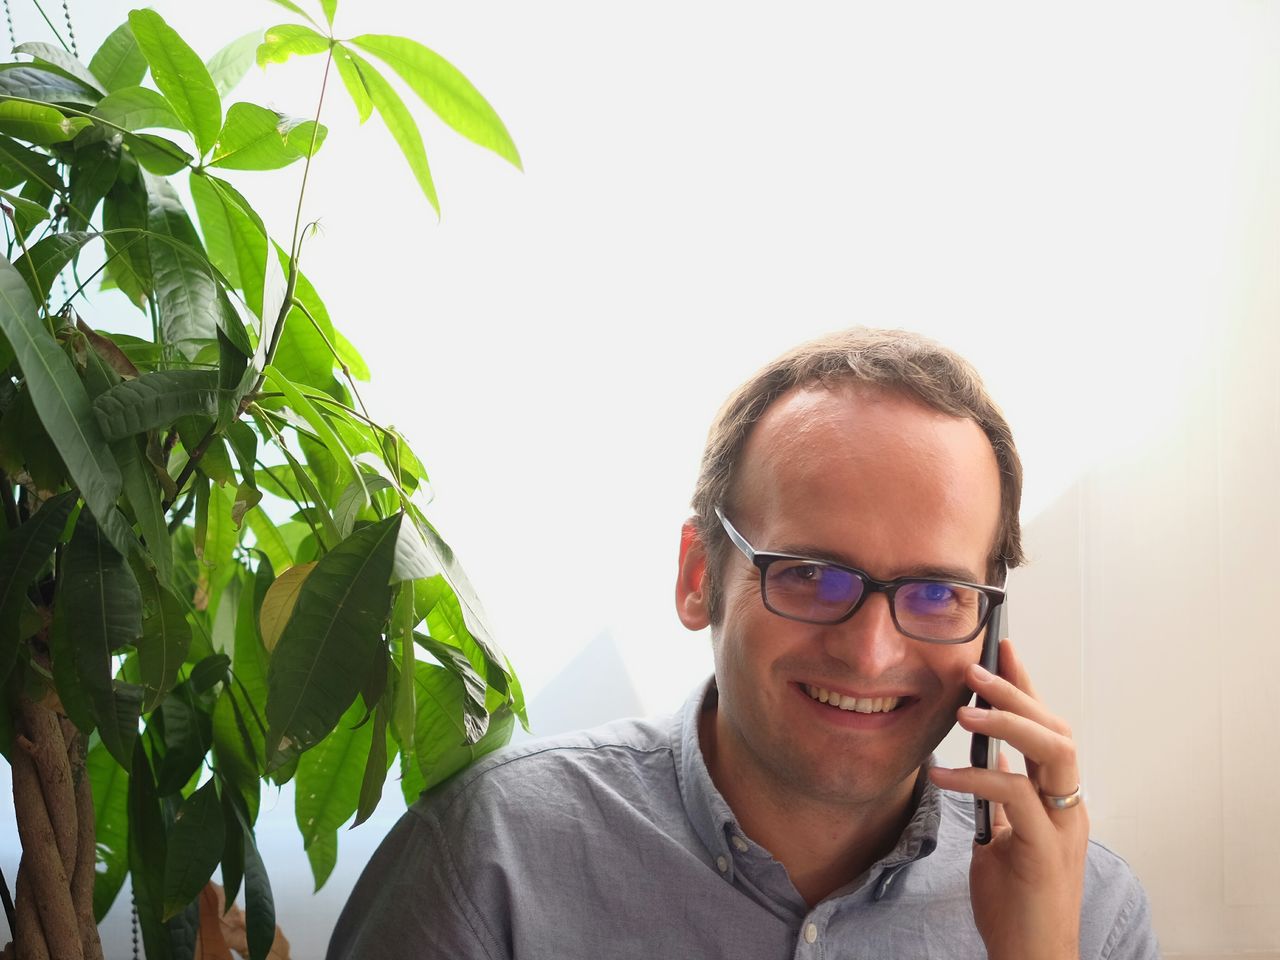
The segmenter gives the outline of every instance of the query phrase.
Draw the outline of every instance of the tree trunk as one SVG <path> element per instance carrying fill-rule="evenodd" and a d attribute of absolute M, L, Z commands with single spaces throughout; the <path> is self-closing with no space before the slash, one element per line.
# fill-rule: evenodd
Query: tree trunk
<path fill-rule="evenodd" d="M 102 960 L 103 956 L 92 904 L 96 851 L 91 787 L 85 768 L 85 737 L 68 721 L 46 705 L 23 700 L 15 725 L 14 748 L 11 752 L 15 815 L 23 853 L 17 880 L 14 952 L 19 960 Z"/>

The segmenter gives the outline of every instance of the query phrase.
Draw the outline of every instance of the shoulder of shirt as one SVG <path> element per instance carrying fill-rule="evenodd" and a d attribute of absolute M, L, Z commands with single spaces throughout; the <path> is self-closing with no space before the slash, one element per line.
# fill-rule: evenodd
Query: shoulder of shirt
<path fill-rule="evenodd" d="M 630 767 L 636 769 L 655 758 L 665 765 L 671 763 L 673 734 L 678 718 L 668 716 L 655 718 L 631 718 L 615 720 L 597 727 L 509 745 L 478 760 L 445 782 L 423 793 L 410 808 L 422 814 L 431 809 L 438 818 L 462 797 L 471 802 L 486 794 L 523 789 L 538 790 L 551 783 L 570 793 L 575 775 L 584 778 L 601 769 L 620 772 Z"/>

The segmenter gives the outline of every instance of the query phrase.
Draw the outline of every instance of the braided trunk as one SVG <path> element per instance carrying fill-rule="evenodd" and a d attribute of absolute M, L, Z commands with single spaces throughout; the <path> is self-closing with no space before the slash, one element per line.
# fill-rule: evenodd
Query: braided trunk
<path fill-rule="evenodd" d="M 13 955 L 19 960 L 102 960 L 103 955 L 92 905 L 96 853 L 92 793 L 85 767 L 85 736 L 48 706 L 23 699 L 16 720 L 14 746 L 11 754 L 15 815 L 23 853 L 16 884 Z"/>

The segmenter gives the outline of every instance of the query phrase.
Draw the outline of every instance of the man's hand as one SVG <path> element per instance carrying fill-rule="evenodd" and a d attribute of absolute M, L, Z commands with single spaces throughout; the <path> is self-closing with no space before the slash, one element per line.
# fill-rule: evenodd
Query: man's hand
<path fill-rule="evenodd" d="M 1049 808 L 1042 796 L 1067 796 L 1080 786 L 1076 750 L 1068 725 L 1043 706 L 1007 638 L 1000 644 L 998 678 L 973 664 L 967 675 L 969 684 L 993 709 L 959 708 L 958 719 L 963 729 L 1000 739 L 1024 755 L 1027 776 L 1012 773 L 1002 752 L 999 770 L 930 768 L 930 776 L 939 787 L 977 795 L 992 802 L 993 841 L 974 848 L 970 874 L 971 896 L 975 921 L 992 960 L 1058 960 L 1077 960 L 1081 904 L 1089 825 L 1083 802 L 1063 810 Z"/>

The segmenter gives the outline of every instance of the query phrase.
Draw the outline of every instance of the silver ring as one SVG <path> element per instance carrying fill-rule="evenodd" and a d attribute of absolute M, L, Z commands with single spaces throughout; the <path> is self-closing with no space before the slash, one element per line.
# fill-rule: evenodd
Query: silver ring
<path fill-rule="evenodd" d="M 1047 807 L 1056 810 L 1066 810 L 1078 805 L 1082 799 L 1082 786 L 1078 784 L 1073 792 L 1064 796 L 1051 795 L 1040 792 L 1041 799 Z"/>

